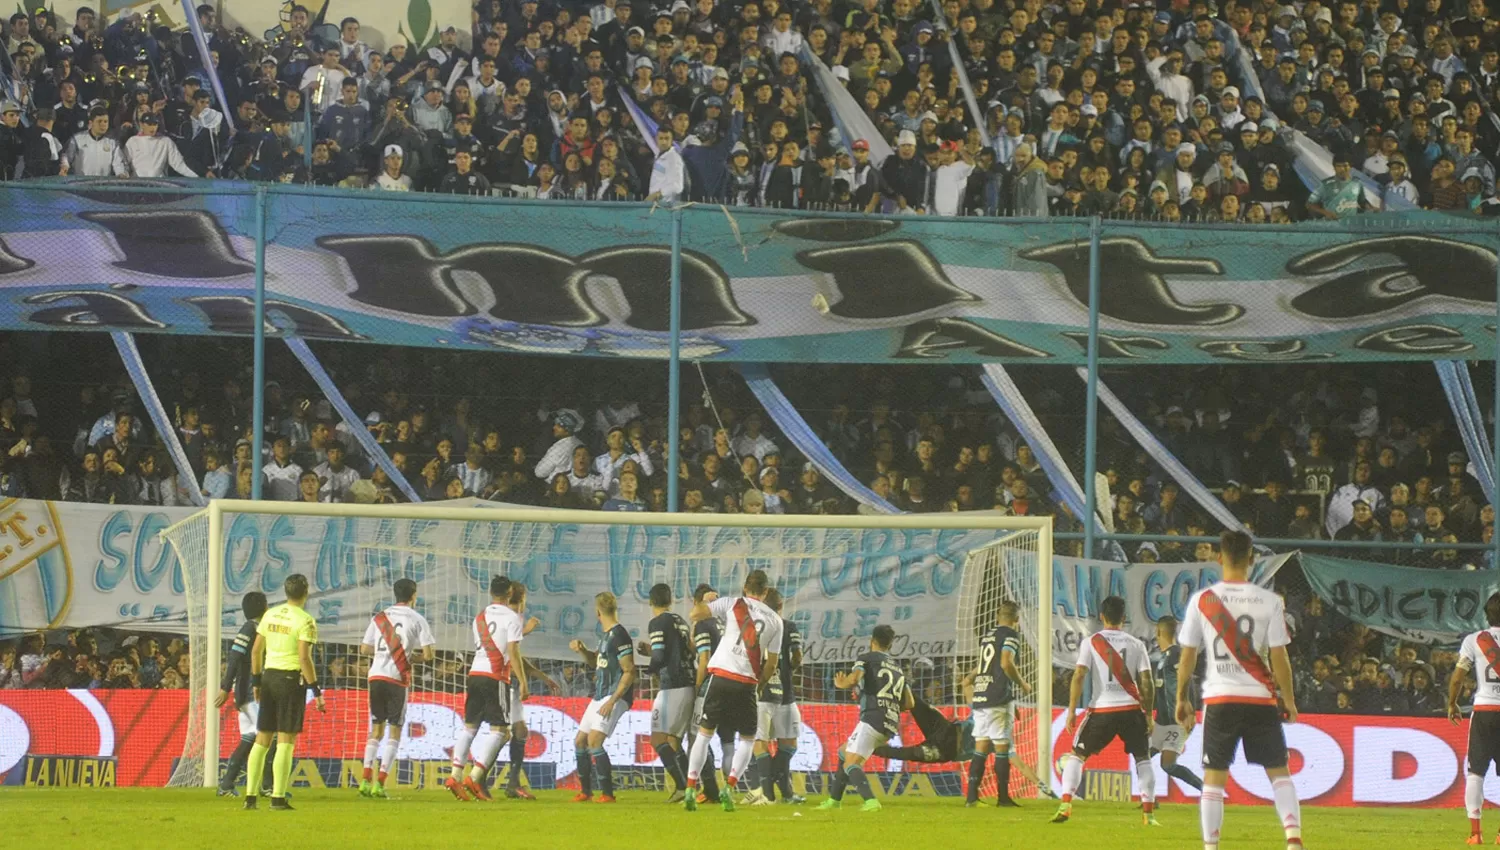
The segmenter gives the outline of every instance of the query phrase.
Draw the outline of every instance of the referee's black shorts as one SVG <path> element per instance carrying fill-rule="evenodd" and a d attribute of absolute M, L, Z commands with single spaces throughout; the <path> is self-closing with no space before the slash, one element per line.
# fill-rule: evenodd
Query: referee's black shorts
<path fill-rule="evenodd" d="M 303 727 L 306 704 L 306 687 L 301 683 L 301 671 L 269 670 L 262 672 L 260 690 L 260 710 L 257 723 L 257 731 L 265 733 L 300 733 Z"/>

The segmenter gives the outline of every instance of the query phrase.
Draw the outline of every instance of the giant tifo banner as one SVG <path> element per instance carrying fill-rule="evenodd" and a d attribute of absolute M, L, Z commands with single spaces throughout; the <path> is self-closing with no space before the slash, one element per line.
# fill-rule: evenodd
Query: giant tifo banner
<path fill-rule="evenodd" d="M 654 206 L 420 196 L 271 185 L 265 188 L 267 302 L 276 333 L 306 338 L 499 351 L 662 359 L 669 355 L 671 212 Z M 1085 222 L 816 216 L 701 205 L 682 210 L 681 355 L 687 359 L 767 362 L 982 362 L 1083 364 L 1087 357 L 1089 249 Z M 1107 361 L 1141 363 L 1308 362 L 1489 358 L 1493 350 L 1495 236 L 1460 230 L 1470 225 L 1434 212 L 1362 217 L 1358 226 L 1323 223 L 1249 229 L 1106 222 L 1101 243 L 1101 355 Z M 0 211 L 0 328 L 247 335 L 253 328 L 257 197 L 249 184 L 148 182 L 157 192 L 123 191 L 138 183 L 81 179 L 6 185 Z"/>
<path fill-rule="evenodd" d="M 1500 578 L 1494 571 L 1433 570 L 1373 563 L 1302 553 L 1299 560 L 1309 584 L 1328 606 L 1354 621 L 1402 639 L 1428 643 L 1452 643 L 1466 634 L 1485 628 L 1484 604 L 1491 595 L 1500 590 Z"/>
<path fill-rule="evenodd" d="M 619 596 L 621 621 L 636 628 L 649 621 L 648 591 L 653 584 L 667 581 L 682 600 L 701 582 L 732 592 L 750 569 L 767 569 L 787 599 L 785 612 L 805 637 L 805 657 L 810 663 L 850 661 L 865 650 L 869 634 L 879 623 L 893 624 L 899 636 L 892 653 L 900 658 L 947 657 L 955 653 L 960 581 L 966 553 L 1007 533 L 990 529 L 929 530 L 694 527 L 337 518 L 226 514 L 223 627 L 232 634 L 243 594 L 256 589 L 278 599 L 287 574 L 303 572 L 313 585 L 309 610 L 317 617 L 323 642 L 358 644 L 373 613 L 391 604 L 390 586 L 404 576 L 420 582 L 418 603 L 443 649 L 471 650 L 471 621 L 488 599 L 489 577 L 501 573 L 528 585 L 528 613 L 542 623 L 526 640 L 531 657 L 572 660 L 571 640 L 596 635 L 593 596 L 604 589 Z M 0 505 L 0 638 L 50 628 L 100 626 L 168 632 L 185 632 L 187 576 L 174 548 L 158 540 L 160 531 L 192 514 L 191 509 L 156 509 L 10 499 Z M 1080 641 L 1098 627 L 1097 605 L 1110 594 L 1127 599 L 1129 629 L 1148 641 L 1160 616 L 1180 617 L 1192 592 L 1219 580 L 1217 564 L 1134 565 L 1060 558 L 1053 561 L 1055 663 L 1070 666 Z M 1018 599 L 1035 598 L 1035 573 L 1010 576 Z M 1259 561 L 1255 578 L 1268 583 L 1287 555 Z"/>
<path fill-rule="evenodd" d="M 0 691 L 0 785 L 164 785 L 181 751 L 187 722 L 187 691 L 10 691 Z M 1462 763 L 1468 731 L 1439 718 L 1302 715 L 1287 731 L 1294 781 L 1303 803 L 1318 806 L 1392 805 L 1459 808 L 1463 801 Z M 329 713 L 308 712 L 306 730 L 298 742 L 294 787 L 353 787 L 358 785 L 360 760 L 366 735 L 363 691 L 328 691 Z M 398 755 L 397 787 L 440 789 L 463 708 L 459 695 L 413 694 Z M 528 702 L 527 782 L 538 788 L 568 787 L 575 771 L 573 740 L 587 701 L 579 698 L 538 698 Z M 823 776 L 858 718 L 853 705 L 804 705 L 798 749 L 792 765 L 798 792 L 821 792 Z M 638 700 L 605 743 L 622 787 L 660 788 L 659 760 L 650 746 L 650 704 Z M 962 793 L 961 764 L 924 765 L 873 758 L 868 765 L 878 794 L 955 796 Z M 1229 796 L 1233 803 L 1264 804 L 1272 797 L 1263 770 L 1240 759 L 1230 770 Z M 1167 801 L 1192 802 L 1198 792 L 1161 772 L 1158 762 L 1156 787 Z M 1089 762 L 1093 770 L 1129 770 L 1128 759 L 1117 741 Z M 1202 726 L 1189 735 L 1183 763 L 1196 764 L 1201 760 Z M 1072 744 L 1059 714 L 1055 721 L 1055 752 Z M 1500 805 L 1500 778 L 1486 777 L 1485 797 Z M 229 718 L 220 752 L 228 754 L 235 744 L 235 723 Z M 918 742 L 922 734 L 905 719 L 899 741 Z M 339 710 L 342 701 L 355 701 L 357 710 Z M 502 747 L 500 771 L 507 770 L 508 752 Z"/>

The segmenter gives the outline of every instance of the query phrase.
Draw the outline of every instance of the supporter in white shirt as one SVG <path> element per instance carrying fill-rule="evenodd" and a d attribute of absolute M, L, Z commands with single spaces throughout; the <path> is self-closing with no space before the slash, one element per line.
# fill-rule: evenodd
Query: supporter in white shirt
<path fill-rule="evenodd" d="M 274 442 L 272 448 L 272 459 L 262 468 L 263 482 L 262 498 L 275 501 L 296 501 L 300 500 L 299 482 L 303 471 L 301 467 L 291 460 L 291 443 L 285 436 L 279 436 Z"/>
<path fill-rule="evenodd" d="M 300 87 L 310 100 L 313 111 L 318 114 L 338 101 L 343 80 L 351 74 L 340 64 L 340 47 L 333 45 L 325 48 L 323 52 L 323 64 L 307 68 L 303 74 Z"/>
<path fill-rule="evenodd" d="M 172 139 L 158 135 L 159 119 L 154 113 L 147 113 L 140 119 L 138 133 L 126 142 L 125 148 L 126 158 L 133 176 L 147 178 L 167 177 L 170 171 L 185 177 L 200 177 L 195 171 L 187 165 Z"/>
<path fill-rule="evenodd" d="M 411 190 L 413 181 L 410 177 L 401 173 L 404 156 L 402 148 L 394 143 L 386 146 L 383 159 L 384 169 L 376 180 L 376 187 L 381 190 L 406 192 Z"/>
<path fill-rule="evenodd" d="M 751 414 L 746 418 L 743 431 L 732 443 L 733 451 L 740 457 L 752 455 L 759 461 L 764 461 L 765 456 L 779 451 L 775 443 L 761 432 L 762 422 L 759 414 Z"/>
<path fill-rule="evenodd" d="M 74 134 L 69 140 L 64 154 L 71 175 L 96 177 L 127 176 L 129 171 L 124 159 L 122 145 L 108 134 L 110 120 L 106 109 L 91 110 L 87 131 Z"/>
<path fill-rule="evenodd" d="M 680 153 L 676 148 L 671 129 L 663 127 L 657 131 L 657 144 L 660 152 L 655 160 L 650 179 L 648 201 L 675 204 L 681 200 L 687 189 L 685 163 Z"/>
<path fill-rule="evenodd" d="M 962 205 L 968 179 L 975 168 L 967 151 L 960 147 L 958 142 L 947 142 L 939 155 L 941 164 L 936 170 L 932 213 L 942 216 L 957 216 L 963 212 Z"/>

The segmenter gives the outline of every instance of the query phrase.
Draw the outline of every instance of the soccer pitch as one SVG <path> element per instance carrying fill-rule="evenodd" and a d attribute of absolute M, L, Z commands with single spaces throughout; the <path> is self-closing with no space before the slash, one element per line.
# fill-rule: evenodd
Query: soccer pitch
<path fill-rule="evenodd" d="M 241 810 L 241 800 L 215 798 L 210 791 L 174 789 L 6 789 L 0 792 L 0 815 L 7 847 L 164 848 L 226 846 L 241 850 L 286 850 L 298 847 L 433 847 L 498 846 L 573 850 L 639 848 L 670 850 L 728 844 L 783 849 L 852 847 L 951 848 L 982 846 L 1127 850 L 1201 847 L 1196 806 L 1163 805 L 1160 827 L 1144 827 L 1134 806 L 1118 803 L 1076 802 L 1072 821 L 1058 826 L 1047 822 L 1055 803 L 1028 800 L 1021 809 L 965 808 L 957 798 L 886 798 L 884 811 L 866 814 L 852 807 L 833 812 L 814 812 L 812 805 L 741 808 L 731 814 L 706 804 L 695 814 L 664 804 L 665 793 L 625 792 L 615 806 L 571 803 L 572 791 L 539 792 L 536 802 L 458 803 L 445 792 L 421 791 L 388 800 L 362 799 L 351 790 L 295 790 L 292 812 Z M 1311 850 L 1422 850 L 1463 846 L 1468 824 L 1461 811 L 1384 808 L 1344 809 L 1304 808 L 1304 836 Z M 1284 846 L 1272 808 L 1228 805 L 1221 847 L 1225 850 L 1282 850 Z M 1488 833 L 1500 824 L 1492 813 Z"/>

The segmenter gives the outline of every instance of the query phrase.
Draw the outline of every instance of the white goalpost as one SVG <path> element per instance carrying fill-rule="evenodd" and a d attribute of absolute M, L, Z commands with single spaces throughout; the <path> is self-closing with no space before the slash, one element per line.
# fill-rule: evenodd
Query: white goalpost
<path fill-rule="evenodd" d="M 481 506 L 323 504 L 222 500 L 160 533 L 177 555 L 185 590 L 192 670 L 186 736 L 169 785 L 212 788 L 239 733 L 234 706 L 214 707 L 228 643 L 242 623 L 241 598 L 250 591 L 263 591 L 273 606 L 284 600 L 281 584 L 290 573 L 304 573 L 313 587 L 307 609 L 319 622 L 317 665 L 329 708 L 324 716 L 310 710 L 296 751 L 303 779 L 337 787 L 353 786 L 367 736 L 366 662 L 357 649 L 371 616 L 392 603 L 392 583 L 403 577 L 418 582 L 417 608 L 428 618 L 437 641 L 437 660 L 415 666 L 393 781 L 396 788 L 432 788 L 442 781 L 461 719 L 474 615 L 487 603 L 490 577 L 503 574 L 528 587 L 528 616 L 541 622 L 522 646 L 544 677 L 532 683 L 523 782 L 542 788 L 568 784 L 574 769 L 573 736 L 591 685 L 569 641 L 593 646 L 598 634 L 591 600 L 601 590 L 617 594 L 620 620 L 638 639 L 645 637 L 651 585 L 670 585 L 676 612 L 686 617 L 695 587 L 735 594 L 749 571 L 764 570 L 785 599 L 782 615 L 803 637 L 803 661 L 793 680 L 803 722 L 791 768 L 797 790 L 815 793 L 858 712 L 849 694 L 833 687 L 833 675 L 865 651 L 874 625 L 890 623 L 900 638 L 891 651 L 918 697 L 961 721 L 969 712 L 957 684 L 975 665 L 977 643 L 1004 599 L 1019 603 L 1027 646 L 1019 666 L 1036 691 L 1018 705 L 1012 757 L 1036 777 L 1050 777 L 1052 728 L 1051 520 L 972 513 L 881 516 L 823 516 L 617 513 Z M 606 743 L 621 788 L 657 789 L 665 778 L 649 741 L 652 682 L 644 680 L 636 688 L 634 706 Z M 937 794 L 962 794 L 963 765 L 920 765 L 880 760 L 871 771 L 930 783 Z M 899 745 L 916 743 L 917 727 L 904 720 Z M 1019 797 L 1035 792 L 1024 775 L 1010 786 Z M 496 777 L 513 769 L 503 747 Z"/>

